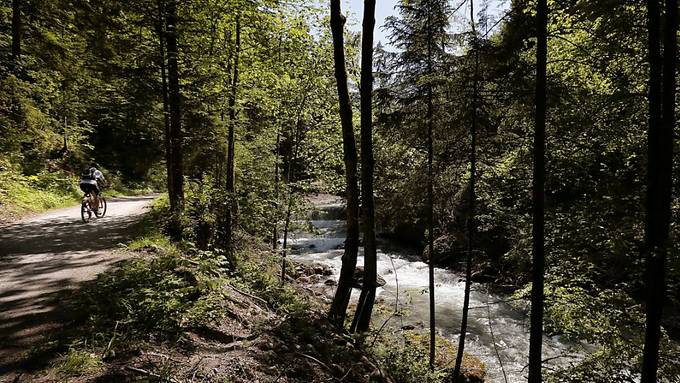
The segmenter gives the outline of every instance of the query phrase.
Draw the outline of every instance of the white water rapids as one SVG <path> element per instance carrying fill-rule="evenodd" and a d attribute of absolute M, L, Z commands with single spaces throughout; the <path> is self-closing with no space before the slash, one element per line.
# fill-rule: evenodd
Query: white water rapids
<path fill-rule="evenodd" d="M 471 296 L 465 351 L 480 358 L 487 367 L 487 382 L 505 383 L 499 355 L 509 383 L 526 382 L 529 342 L 529 325 L 526 313 L 519 311 L 503 301 L 504 297 L 487 294 L 485 285 L 473 284 Z M 418 254 L 410 254 L 404 251 L 384 251 L 378 248 L 378 272 L 386 281 L 386 285 L 377 291 L 377 299 L 383 299 L 385 305 L 395 307 L 398 286 L 400 307 L 406 314 L 392 319 L 397 326 L 413 325 L 417 328 L 429 324 L 428 265 L 420 260 Z M 340 205 L 316 206 L 319 211 L 311 222 L 317 233 L 301 232 L 290 233 L 290 242 L 294 249 L 290 259 L 306 263 L 316 263 L 329 266 L 334 274 L 328 278 L 337 279 L 340 270 L 345 236 L 344 231 L 344 221 L 328 218 L 337 218 Z M 446 269 L 435 268 L 436 327 L 439 334 L 457 344 L 464 296 L 464 281 L 462 277 Z M 574 344 L 562 341 L 557 337 L 544 336 L 543 355 L 547 367 L 567 364 L 580 357 L 574 351 Z M 357 265 L 363 265 L 363 257 L 361 253 Z M 379 327 L 383 320 L 375 321 Z M 353 298 L 359 295 L 356 289 Z"/>

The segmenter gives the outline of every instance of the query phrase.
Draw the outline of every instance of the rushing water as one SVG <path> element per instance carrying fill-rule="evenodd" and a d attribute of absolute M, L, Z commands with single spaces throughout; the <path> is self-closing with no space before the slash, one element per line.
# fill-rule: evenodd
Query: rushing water
<path fill-rule="evenodd" d="M 504 297 L 486 293 L 485 286 L 475 284 L 472 289 L 466 341 L 466 351 L 480 358 L 487 366 L 487 382 L 505 382 L 499 355 L 507 377 L 507 381 L 511 383 L 526 381 L 529 340 L 529 324 L 527 314 L 504 302 Z M 406 251 L 394 250 L 384 251 L 378 248 L 378 272 L 386 281 L 386 285 L 377 291 L 377 297 L 389 305 L 398 302 L 406 314 L 394 319 L 399 326 L 408 325 L 420 326 L 429 322 L 428 265 L 420 260 L 419 256 Z M 291 256 L 293 260 L 309 263 L 320 263 L 331 267 L 334 273 L 331 278 L 337 279 L 341 265 L 342 248 L 345 238 L 343 221 L 337 219 L 341 206 L 337 204 L 316 207 L 321 210 L 314 214 L 310 222 L 315 229 L 291 234 L 291 244 L 296 249 Z M 460 275 L 445 269 L 435 268 L 436 327 L 439 334 L 457 343 L 461 319 L 464 294 L 464 281 Z M 579 357 L 573 352 L 574 344 L 563 342 L 557 337 L 544 336 L 543 347 L 543 357 L 548 360 L 547 365 L 565 364 Z M 358 265 L 363 265 L 363 256 L 360 252 Z"/>

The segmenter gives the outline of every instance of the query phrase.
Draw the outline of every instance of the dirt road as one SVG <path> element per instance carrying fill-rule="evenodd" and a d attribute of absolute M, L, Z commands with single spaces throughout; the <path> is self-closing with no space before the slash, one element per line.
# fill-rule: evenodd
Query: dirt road
<path fill-rule="evenodd" d="M 106 217 L 83 224 L 80 218 L 80 206 L 56 210 L 0 228 L 0 377 L 5 373 L 14 369 L 22 354 L 28 352 L 32 346 L 49 339 L 50 333 L 68 320 L 68 314 L 61 310 L 59 300 L 68 289 L 76 288 L 80 282 L 90 280 L 124 257 L 123 253 L 112 251 L 121 243 L 125 243 L 154 196 L 115 198 L 109 201 Z"/>

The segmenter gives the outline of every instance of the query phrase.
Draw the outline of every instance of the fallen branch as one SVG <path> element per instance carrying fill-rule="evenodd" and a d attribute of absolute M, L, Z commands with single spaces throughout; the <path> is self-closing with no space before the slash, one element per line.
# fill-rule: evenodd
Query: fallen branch
<path fill-rule="evenodd" d="M 260 302 L 269 310 L 270 310 L 268 304 L 265 300 L 261 298 L 248 293 L 241 290 L 232 285 L 227 285 L 230 287 L 235 291 L 247 297 L 251 298 Z"/>
<path fill-rule="evenodd" d="M 490 302 L 491 294 L 490 296 L 490 292 L 487 296 L 486 304 L 488 321 L 488 325 L 491 337 L 492 344 L 501 368 L 504 378 L 505 383 L 508 383 L 508 380 L 501 356 L 496 343 L 491 319 Z M 490 291 L 490 287 L 486 287 Z"/>
<path fill-rule="evenodd" d="M 354 366 L 350 367 L 346 373 L 345 373 L 341 379 L 339 379 L 339 382 L 341 382 L 348 377 L 352 370 L 353 370 Z"/>
<path fill-rule="evenodd" d="M 297 352 L 294 353 L 301 356 L 302 356 L 311 360 L 317 363 L 322 366 L 328 371 L 331 373 L 333 373 L 333 372 L 326 364 L 319 360 L 309 355 L 303 353 Z"/>
<path fill-rule="evenodd" d="M 150 371 L 135 367 L 131 366 L 125 366 L 125 369 L 142 374 L 152 377 L 156 378 L 173 383 L 179 383 L 178 381 L 173 378 L 169 377 L 164 377 L 160 375 Z"/>
<path fill-rule="evenodd" d="M 395 307 L 394 311 L 383 323 L 376 333 L 372 342 L 370 348 L 372 348 L 377 340 L 380 334 L 387 324 L 392 318 L 398 314 L 399 310 L 399 287 L 398 276 L 397 271 L 391 256 L 388 256 L 390 260 L 392 265 L 395 278 L 396 288 Z M 402 320 L 402 328 L 403 326 L 403 318 Z"/>

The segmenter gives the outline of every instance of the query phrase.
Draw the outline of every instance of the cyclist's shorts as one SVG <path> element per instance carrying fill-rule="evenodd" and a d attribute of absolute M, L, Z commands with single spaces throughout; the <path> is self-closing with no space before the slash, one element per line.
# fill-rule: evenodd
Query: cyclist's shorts
<path fill-rule="evenodd" d="M 97 185 L 88 183 L 81 182 L 79 185 L 81 190 L 85 193 L 92 193 L 98 196 L 100 191 Z"/>

